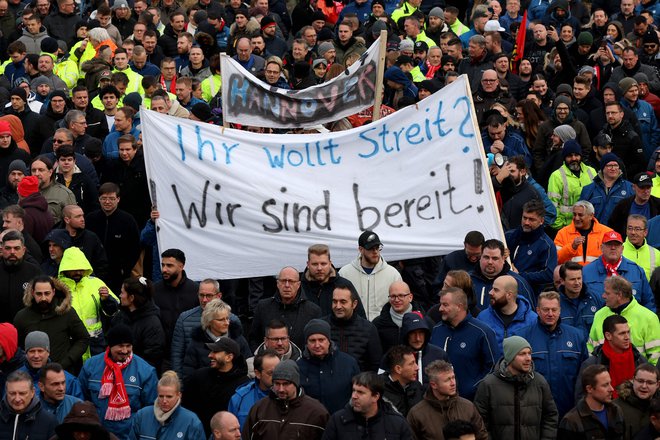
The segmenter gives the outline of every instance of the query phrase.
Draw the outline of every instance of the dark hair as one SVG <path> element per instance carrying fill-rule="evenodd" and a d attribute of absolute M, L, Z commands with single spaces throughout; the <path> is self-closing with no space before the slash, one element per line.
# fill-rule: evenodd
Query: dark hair
<path fill-rule="evenodd" d="M 533 199 L 523 204 L 523 213 L 534 213 L 544 219 L 546 213 L 544 205 L 542 201 L 538 199 Z"/>
<path fill-rule="evenodd" d="M 587 386 L 595 387 L 597 383 L 596 377 L 604 372 L 608 372 L 607 367 L 601 364 L 597 364 L 595 365 L 591 365 L 585 368 L 581 374 L 582 386 L 584 392 L 586 393 Z"/>
<path fill-rule="evenodd" d="M 656 380 L 660 380 L 660 370 L 655 366 L 649 363 L 645 363 L 638 365 L 635 371 L 635 377 L 639 371 L 643 371 L 655 374 L 656 378 Z"/>
<path fill-rule="evenodd" d="M 389 372 L 392 372 L 395 366 L 403 364 L 405 356 L 410 354 L 414 355 L 416 353 L 411 347 L 403 345 L 397 345 L 388 350 L 385 356 L 385 364 Z"/>
<path fill-rule="evenodd" d="M 161 258 L 173 258 L 178 261 L 184 264 L 185 264 L 186 260 L 185 254 L 184 252 L 180 250 L 175 248 L 170 248 L 172 249 L 168 249 L 161 253 Z"/>
<path fill-rule="evenodd" d="M 566 271 L 570 270 L 571 271 L 578 271 L 582 272 L 583 268 L 579 263 L 571 261 L 568 261 L 560 266 L 559 274 L 561 279 L 564 280 L 566 277 Z"/>
<path fill-rule="evenodd" d="M 153 296 L 153 285 L 151 281 L 144 277 L 132 277 L 125 279 L 122 286 L 128 295 L 134 296 L 133 303 L 135 307 L 140 308 L 149 302 Z"/>
<path fill-rule="evenodd" d="M 657 418 L 660 417 L 660 398 L 655 398 L 651 400 L 649 408 L 649 414 Z"/>
<path fill-rule="evenodd" d="M 384 382 L 383 378 L 379 375 L 373 372 L 369 371 L 370 372 L 362 372 L 352 377 L 352 384 L 362 386 L 368 388 L 373 395 L 378 394 L 380 399 L 383 395 L 384 391 Z"/>
<path fill-rule="evenodd" d="M 279 319 L 274 319 L 270 321 L 269 321 L 267 325 L 266 326 L 266 332 L 267 334 L 269 330 L 274 329 L 279 329 L 283 328 L 287 329 L 287 333 L 288 331 L 288 327 L 285 322 Z"/>
<path fill-rule="evenodd" d="M 113 94 L 118 100 L 121 96 L 121 95 L 119 91 L 114 85 L 110 84 L 105 86 L 100 90 L 98 97 L 103 98 L 104 95 L 109 94 Z"/>
<path fill-rule="evenodd" d="M 72 97 L 75 93 L 83 91 L 88 92 L 88 90 L 86 86 L 82 85 L 77 85 L 79 86 L 75 86 L 71 91 Z"/>
<path fill-rule="evenodd" d="M 29 284 L 30 284 L 31 289 L 34 290 L 37 283 L 46 283 L 50 284 L 51 288 L 55 289 L 55 284 L 53 280 L 50 276 L 46 275 L 38 275 L 31 280 Z"/>
<path fill-rule="evenodd" d="M 477 434 L 475 427 L 469 422 L 465 420 L 455 420 L 446 424 L 443 428 L 443 436 L 445 440 L 458 440 L 461 436 L 469 434 Z"/>
<path fill-rule="evenodd" d="M 359 301 L 360 299 L 359 295 L 352 282 L 346 278 L 340 277 L 336 277 L 334 284 L 333 292 L 335 289 L 348 290 L 351 294 L 351 301 Z"/>
<path fill-rule="evenodd" d="M 23 246 L 25 244 L 25 240 L 23 235 L 20 231 L 14 230 L 9 230 L 4 236 L 2 239 L 2 243 L 4 246 L 5 242 L 19 240 Z"/>
<path fill-rule="evenodd" d="M 75 151 L 72 145 L 64 145 L 60 146 L 55 153 L 56 158 L 59 160 L 60 158 L 67 157 L 73 157 L 75 161 Z"/>
<path fill-rule="evenodd" d="M 158 80 L 153 76 L 151 75 L 147 75 L 142 78 L 141 84 L 143 88 L 145 90 L 151 87 L 153 87 L 159 85 L 159 84 Z"/>
<path fill-rule="evenodd" d="M 485 241 L 485 238 L 483 234 L 479 231 L 469 231 L 466 235 L 463 243 L 472 246 L 483 246 Z"/>
<path fill-rule="evenodd" d="M 269 357 L 274 357 L 279 358 L 279 356 L 275 350 L 272 349 L 268 349 L 263 352 L 256 355 L 255 355 L 253 364 L 255 372 L 256 371 L 262 372 L 263 368 L 263 362 L 264 358 Z"/>
<path fill-rule="evenodd" d="M 499 249 L 501 253 L 501 255 L 504 255 L 505 251 L 505 247 L 503 243 L 499 240 L 495 239 L 489 239 L 484 242 L 483 247 L 484 251 L 486 248 L 491 249 Z"/>
<path fill-rule="evenodd" d="M 606 318 L 603 322 L 602 327 L 603 333 L 613 333 L 616 329 L 616 325 L 623 324 L 627 324 L 628 322 L 626 318 L 620 315 L 615 314 Z"/>
<path fill-rule="evenodd" d="M 508 158 L 508 162 L 515 165 L 518 170 L 527 170 L 528 168 L 523 155 L 517 155 Z"/>
<path fill-rule="evenodd" d="M 44 385 L 48 372 L 60 373 L 64 371 L 64 370 L 61 364 L 54 362 L 50 362 L 41 368 L 39 375 L 38 381 Z"/>
<path fill-rule="evenodd" d="M 100 186 L 98 192 L 100 196 L 107 194 L 115 193 L 118 198 L 120 195 L 120 188 L 116 183 L 110 182 L 106 182 Z"/>

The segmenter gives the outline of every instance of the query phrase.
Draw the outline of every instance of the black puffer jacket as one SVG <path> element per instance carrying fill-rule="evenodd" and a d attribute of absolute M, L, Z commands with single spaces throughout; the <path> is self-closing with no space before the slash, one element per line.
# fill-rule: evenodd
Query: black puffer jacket
<path fill-rule="evenodd" d="M 332 273 L 329 279 L 325 284 L 312 279 L 307 268 L 301 276 L 301 289 L 306 299 L 317 305 L 321 308 L 321 316 L 331 315 L 332 311 L 332 296 L 337 278 L 336 272 L 335 268 L 332 268 Z M 358 300 L 358 305 L 355 311 L 361 317 L 366 318 L 366 314 L 361 300 Z"/>
<path fill-rule="evenodd" d="M 423 386 L 417 381 L 409 383 L 405 388 L 397 381 L 392 381 L 388 373 L 382 373 L 381 376 L 384 382 L 384 391 L 383 396 L 404 416 L 406 416 L 411 408 L 423 400 L 424 392 Z"/>
<path fill-rule="evenodd" d="M 24 412 L 20 414 L 15 413 L 4 397 L 0 403 L 0 438 L 5 439 L 19 439 L 23 440 L 34 439 L 49 439 L 55 432 L 57 421 L 54 415 L 42 409 L 40 400 L 35 396 Z"/>
<path fill-rule="evenodd" d="M 401 439 L 401 440 L 413 438 L 412 432 L 403 416 L 399 413 L 388 403 L 381 399 L 378 403 L 378 411 L 375 416 L 367 419 L 353 410 L 349 402 L 344 408 L 333 414 L 329 421 L 324 433 L 323 440 L 359 440 L 370 439 L 377 440 L 386 439 L 390 440 Z"/>
<path fill-rule="evenodd" d="M 634 393 L 632 381 L 627 381 L 617 386 L 618 397 L 614 402 L 622 411 L 625 422 L 625 428 L 624 439 L 631 440 L 645 427 L 649 424 L 649 411 L 651 398 L 645 400 L 641 399 Z M 653 397 L 659 397 L 657 393 Z"/>
<path fill-rule="evenodd" d="M 382 351 L 380 342 L 376 328 L 372 323 L 354 312 L 348 320 L 338 319 L 332 314 L 324 317 L 323 319 L 331 324 L 331 339 L 336 343 L 339 350 L 344 352 L 352 356 L 357 360 L 361 371 L 378 371 L 378 366 L 382 355 Z"/>
<path fill-rule="evenodd" d="M 183 377 L 186 378 L 190 376 L 197 370 L 201 368 L 210 366 L 210 360 L 208 357 L 210 351 L 205 344 L 215 342 L 210 336 L 200 325 L 192 331 L 190 344 L 187 347 L 183 365 Z M 242 333 L 241 327 L 235 322 L 230 321 L 228 336 L 240 345 L 241 351 L 241 355 L 245 358 L 253 356 L 246 340 Z"/>
<path fill-rule="evenodd" d="M 391 306 L 388 301 L 383 307 L 379 316 L 374 319 L 373 323 L 378 332 L 383 352 L 387 352 L 392 347 L 400 343 L 401 335 L 401 328 L 394 323 L 390 314 Z M 424 312 L 414 300 L 412 303 L 412 311 L 418 311 L 422 313 Z"/>
<path fill-rule="evenodd" d="M 160 311 L 153 301 L 149 300 L 145 305 L 133 311 L 128 310 L 128 308 L 122 307 L 112 321 L 112 327 L 123 323 L 131 328 L 133 339 L 133 351 L 157 369 L 161 366 L 165 351 L 165 337 L 162 325 L 160 319 Z"/>

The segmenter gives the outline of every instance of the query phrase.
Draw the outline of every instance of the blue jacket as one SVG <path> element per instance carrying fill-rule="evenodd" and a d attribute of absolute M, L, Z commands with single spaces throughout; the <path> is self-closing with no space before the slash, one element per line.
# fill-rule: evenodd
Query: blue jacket
<path fill-rule="evenodd" d="M 150 440 L 157 439 L 196 440 L 205 438 L 205 432 L 202 424 L 196 414 L 189 410 L 180 406 L 174 409 L 172 414 L 163 425 L 156 419 L 154 412 L 154 406 L 150 405 L 140 409 L 133 418 L 133 422 L 132 429 L 128 438 L 131 440 Z"/>
<path fill-rule="evenodd" d="M 66 394 L 63 400 L 56 405 L 51 404 L 42 398 L 41 401 L 42 410 L 43 410 L 52 414 L 56 417 L 58 425 L 59 424 L 63 423 L 64 419 L 69 413 L 75 403 L 83 401 L 82 399 Z M 34 389 L 39 389 L 36 385 Z"/>
<path fill-rule="evenodd" d="M 604 302 L 600 296 L 592 294 L 587 291 L 586 285 L 583 284 L 581 294 L 575 299 L 570 299 L 565 294 L 564 286 L 559 286 L 561 314 L 560 315 L 562 323 L 577 328 L 583 332 L 585 340 L 588 340 L 589 333 L 594 320 L 594 316 L 597 311 L 604 306 Z"/>
<path fill-rule="evenodd" d="M 615 207 L 618 203 L 634 194 L 632 184 L 621 176 L 617 179 L 611 189 L 606 192 L 604 183 L 601 177 L 601 172 L 594 179 L 592 183 L 583 188 L 580 196 L 580 200 L 585 200 L 591 202 L 594 206 L 595 216 L 601 224 L 608 224 L 610 216 Z"/>
<path fill-rule="evenodd" d="M 130 403 L 132 414 L 131 418 L 119 421 L 106 420 L 105 415 L 108 408 L 108 398 L 100 398 L 99 393 L 101 386 L 101 379 L 105 368 L 104 357 L 105 353 L 101 353 L 92 357 L 86 361 L 79 376 L 79 380 L 86 400 L 90 401 L 94 404 L 103 425 L 120 439 L 128 439 L 132 426 L 132 420 L 139 409 L 153 404 L 157 396 L 157 377 L 155 369 L 139 356 L 133 355 L 132 361 L 121 371 Z"/>
<path fill-rule="evenodd" d="M 550 5 L 550 0 L 531 0 L 527 9 L 528 13 L 528 23 L 534 20 L 538 20 L 542 19 L 545 15 L 546 11 Z"/>
<path fill-rule="evenodd" d="M 366 23 L 370 17 L 372 9 L 370 0 L 358 5 L 355 1 L 351 1 L 345 5 L 340 14 L 337 23 L 341 23 L 346 15 L 347 14 L 351 13 L 355 13 L 360 23 Z"/>
<path fill-rule="evenodd" d="M 633 295 L 638 302 L 652 311 L 656 313 L 656 306 L 654 296 L 644 271 L 640 266 L 623 256 L 621 263 L 617 270 L 618 274 L 627 280 L 632 284 Z M 587 289 L 592 295 L 600 297 L 604 291 L 604 281 L 607 277 L 605 268 L 601 257 L 586 265 L 583 269 L 583 282 L 587 287 Z"/>
<path fill-rule="evenodd" d="M 503 321 L 496 311 L 491 307 L 486 308 L 476 317 L 494 331 L 500 352 L 502 351 L 502 347 L 503 339 L 510 336 L 517 335 L 520 330 L 525 327 L 534 324 L 538 317 L 530 304 L 525 298 L 519 295 L 516 301 L 518 306 L 513 319 L 506 328 Z"/>
<path fill-rule="evenodd" d="M 103 142 L 103 156 L 107 159 L 115 159 L 119 158 L 119 154 L 117 140 L 124 134 L 115 130 L 113 125 L 111 132 L 108 134 Z M 141 132 L 137 128 L 133 127 L 129 134 L 133 135 L 137 140 Z"/>
<path fill-rule="evenodd" d="M 644 153 L 647 158 L 651 156 L 657 145 L 660 144 L 660 129 L 652 107 L 648 102 L 638 99 L 633 108 L 623 97 L 620 102 L 624 108 L 627 108 L 633 111 L 640 125 L 641 133 L 638 133 L 643 141 Z"/>
<path fill-rule="evenodd" d="M 555 206 L 549 198 L 545 189 L 536 181 L 532 177 L 528 175 L 527 178 L 528 183 L 536 189 L 544 203 L 545 210 L 544 225 L 549 226 L 555 222 L 557 214 L 557 211 Z"/>
<path fill-rule="evenodd" d="M 75 397 L 81 400 L 84 398 L 82 390 L 79 382 L 77 377 L 65 370 L 64 370 L 66 382 L 66 387 L 65 394 Z M 35 385 L 35 392 L 37 397 L 41 397 L 41 392 L 37 384 L 39 381 L 40 370 L 30 368 L 26 360 L 23 366 L 19 368 L 19 370 L 27 372 L 32 378 Z"/>
<path fill-rule="evenodd" d="M 523 137 L 512 129 L 507 129 L 505 136 L 502 140 L 505 147 L 501 154 L 508 157 L 520 155 L 524 157 L 525 162 L 530 168 L 532 165 L 532 157 L 530 152 Z M 493 141 L 488 134 L 487 128 L 482 131 L 482 142 L 484 146 L 485 152 L 487 154 L 491 152 L 490 148 L 492 147 Z"/>
<path fill-rule="evenodd" d="M 660 248 L 660 216 L 657 216 L 648 221 L 648 228 L 647 243 L 651 246 L 656 248 Z"/>
<path fill-rule="evenodd" d="M 477 306 L 481 311 L 489 307 L 490 301 L 489 295 L 494 279 L 489 279 L 483 275 L 479 264 L 477 264 L 474 270 L 470 272 L 470 274 L 473 284 L 473 289 Z M 509 264 L 505 262 L 502 270 L 498 276 L 505 275 L 510 275 L 518 281 L 518 295 L 524 297 L 532 305 L 535 301 L 535 295 L 532 288 L 527 281 L 518 274 L 512 271 Z"/>
<path fill-rule="evenodd" d="M 556 328 L 552 332 L 539 321 L 520 330 L 517 334 L 527 340 L 531 346 L 535 372 L 541 373 L 548 382 L 558 410 L 560 418 L 574 407 L 574 387 L 582 362 L 587 359 L 586 340 L 583 333 L 579 330 L 563 323 L 560 320 Z"/>
<path fill-rule="evenodd" d="M 497 360 L 503 354 L 496 341 L 494 331 L 482 322 L 474 318 L 469 313 L 455 328 L 442 321 L 433 328 L 430 342 L 446 351 L 452 364 L 461 367 L 455 369 L 459 395 L 469 400 L 473 399 L 476 392 L 477 385 L 490 371 Z"/>
<path fill-rule="evenodd" d="M 553 283 L 553 271 L 557 264 L 557 252 L 555 244 L 545 232 L 542 226 L 528 233 L 523 232 L 522 227 L 517 228 L 506 232 L 505 236 L 508 250 L 510 250 L 513 263 L 518 270 L 518 274 L 526 280 L 537 294 L 547 284 Z"/>
<path fill-rule="evenodd" d="M 640 3 L 635 8 L 635 15 L 639 16 L 642 11 L 649 11 L 653 16 L 655 23 L 660 22 L 660 5 L 657 1 L 653 1 L 645 6 Z"/>
<path fill-rule="evenodd" d="M 245 422 L 251 409 L 255 403 L 268 395 L 268 390 L 262 391 L 259 387 L 258 380 L 255 379 L 238 388 L 235 393 L 231 398 L 228 407 L 228 411 L 234 414 L 238 419 L 242 430 L 244 422 Z"/>
<path fill-rule="evenodd" d="M 352 387 L 352 377 L 360 372 L 357 362 L 353 357 L 339 350 L 332 341 L 329 354 L 324 359 L 319 359 L 312 356 L 306 348 L 303 355 L 297 362 L 300 372 L 300 385 L 304 388 L 305 394 L 320 401 L 331 414 L 344 407 L 351 397 Z"/>

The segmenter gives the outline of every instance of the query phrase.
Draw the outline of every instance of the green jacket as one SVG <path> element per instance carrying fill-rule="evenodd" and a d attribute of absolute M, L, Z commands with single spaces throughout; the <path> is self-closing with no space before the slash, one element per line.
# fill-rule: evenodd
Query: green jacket
<path fill-rule="evenodd" d="M 640 248 L 636 248 L 626 237 L 623 247 L 623 256 L 631 260 L 644 269 L 648 282 L 650 279 L 653 271 L 660 263 L 660 251 L 648 245 L 646 239 L 644 243 Z"/>
<path fill-rule="evenodd" d="M 579 177 L 574 174 L 570 170 L 564 163 L 560 168 L 552 173 L 549 179 L 547 195 L 557 209 L 557 216 L 552 228 L 558 230 L 570 224 L 572 220 L 572 207 L 580 198 L 583 187 L 592 183 L 597 173 L 593 168 L 581 163 L 581 171 Z"/>
<path fill-rule="evenodd" d="M 640 353 L 646 357 L 650 364 L 656 365 L 660 356 L 660 323 L 656 314 L 640 304 L 633 297 L 631 302 L 624 308 L 620 314 L 627 319 L 630 324 L 630 332 L 631 342 Z M 609 307 L 605 306 L 596 312 L 591 328 L 587 345 L 589 352 L 593 352 L 594 348 L 604 343 L 604 337 L 602 327 L 605 319 L 615 313 Z"/>

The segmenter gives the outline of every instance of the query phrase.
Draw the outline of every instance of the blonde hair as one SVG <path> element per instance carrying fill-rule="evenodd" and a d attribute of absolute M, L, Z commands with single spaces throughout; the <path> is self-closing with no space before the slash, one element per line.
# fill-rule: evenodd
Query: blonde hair
<path fill-rule="evenodd" d="M 158 382 L 158 386 L 170 386 L 175 388 L 179 393 L 181 390 L 181 381 L 176 372 L 172 370 L 168 370 L 163 373 L 162 376 Z"/>

